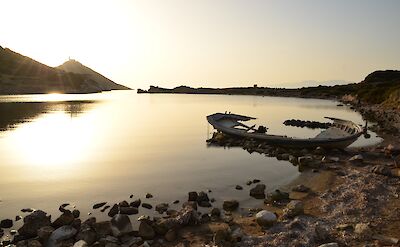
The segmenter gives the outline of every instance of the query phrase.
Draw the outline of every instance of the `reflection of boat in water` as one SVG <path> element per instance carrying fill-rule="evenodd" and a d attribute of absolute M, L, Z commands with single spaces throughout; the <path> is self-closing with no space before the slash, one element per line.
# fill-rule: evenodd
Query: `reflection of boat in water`
<path fill-rule="evenodd" d="M 238 137 L 255 139 L 256 140 L 265 142 L 268 144 L 282 146 L 307 148 L 312 147 L 337 148 L 344 148 L 348 146 L 358 139 L 365 131 L 363 127 L 354 123 L 351 121 L 326 117 L 329 120 L 333 121 L 331 125 L 316 136 L 312 138 L 299 138 L 267 134 L 266 131 L 268 129 L 260 125 L 257 129 L 255 125 L 249 127 L 241 122 L 243 122 L 255 119 L 256 118 L 228 113 L 216 113 L 206 117 L 208 122 L 217 130 L 225 134 Z"/>

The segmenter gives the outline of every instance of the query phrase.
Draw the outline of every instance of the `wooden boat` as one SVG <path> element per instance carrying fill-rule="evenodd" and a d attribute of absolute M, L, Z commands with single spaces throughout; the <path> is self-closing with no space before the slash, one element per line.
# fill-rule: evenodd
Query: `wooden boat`
<path fill-rule="evenodd" d="M 244 138 L 248 138 L 264 142 L 271 145 L 302 148 L 310 148 L 321 147 L 329 149 L 336 148 L 344 148 L 348 146 L 358 139 L 361 135 L 365 133 L 366 128 L 356 124 L 351 121 L 328 117 L 325 117 L 333 122 L 331 126 L 325 130 L 321 131 L 318 135 L 312 138 L 299 138 L 277 135 L 273 135 L 265 133 L 266 127 L 257 129 L 255 125 L 249 127 L 243 123 L 257 118 L 228 113 L 216 113 L 211 115 L 207 116 L 207 121 L 217 130 L 228 135 Z"/>

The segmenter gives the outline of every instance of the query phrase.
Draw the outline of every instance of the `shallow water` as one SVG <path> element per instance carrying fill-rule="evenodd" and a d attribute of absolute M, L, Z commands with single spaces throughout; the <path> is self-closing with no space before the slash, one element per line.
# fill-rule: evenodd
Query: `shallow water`
<path fill-rule="evenodd" d="M 159 95 L 137 94 L 133 91 L 123 91 L 98 94 L 80 95 L 50 95 L 0 96 L 0 218 L 14 218 L 16 214 L 24 215 L 18 210 L 28 207 L 42 209 L 55 215 L 60 204 L 68 202 L 80 209 L 84 216 L 91 211 L 96 217 L 105 218 L 105 214 L 90 209 L 94 203 L 104 201 L 112 203 L 128 199 L 131 194 L 153 204 L 187 199 L 187 191 L 213 190 L 209 196 L 214 197 L 218 206 L 223 199 L 237 199 L 245 206 L 261 203 L 248 197 L 247 180 L 257 178 L 262 180 L 270 190 L 290 182 L 299 175 L 297 168 L 286 162 L 255 153 L 251 154 L 239 148 L 208 147 L 205 140 L 211 136 L 212 130 L 206 120 L 206 116 L 215 112 L 232 112 L 257 117 L 254 123 L 266 125 L 271 133 L 303 137 L 313 137 L 320 131 L 284 126 L 282 122 L 290 118 L 323 121 L 325 115 L 348 119 L 363 125 L 362 116 L 347 107 L 338 107 L 336 102 L 326 100 L 249 96 L 207 95 Z M 358 146 L 374 144 L 380 140 L 373 133 L 370 139 L 361 138 L 353 145 Z M 244 185 L 245 190 L 237 192 L 234 188 L 236 184 Z M 154 211 L 141 208 L 139 214 L 150 214 Z M 147 191 L 154 195 L 154 199 L 143 199 Z"/>

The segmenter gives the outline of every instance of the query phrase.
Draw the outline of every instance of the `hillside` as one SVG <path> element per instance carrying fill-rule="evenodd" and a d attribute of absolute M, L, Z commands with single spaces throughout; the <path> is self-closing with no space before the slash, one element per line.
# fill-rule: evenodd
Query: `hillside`
<path fill-rule="evenodd" d="M 122 89 L 119 87 L 104 89 L 102 82 L 98 82 L 87 75 L 73 73 L 50 67 L 13 51 L 7 48 L 0 47 L 0 94 L 36 94 L 57 92 L 60 93 L 93 93 L 113 89 Z"/>
<path fill-rule="evenodd" d="M 88 78 L 93 79 L 91 80 L 96 81 L 103 90 L 113 90 L 117 89 L 124 90 L 130 89 L 126 87 L 118 84 L 107 78 L 95 71 L 83 65 L 77 61 L 76 60 L 72 60 L 70 59 L 61 65 L 57 67 L 56 68 L 66 72 L 70 72 L 78 74 L 83 74 L 88 76 Z"/>

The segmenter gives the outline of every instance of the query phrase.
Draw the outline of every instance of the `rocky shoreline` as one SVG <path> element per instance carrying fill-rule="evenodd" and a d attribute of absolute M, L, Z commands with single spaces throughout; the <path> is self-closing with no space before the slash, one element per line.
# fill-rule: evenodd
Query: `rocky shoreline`
<path fill-rule="evenodd" d="M 304 172 L 310 174 L 308 178 L 295 182 L 288 187 L 266 194 L 264 183 L 256 179 L 236 185 L 235 190 L 249 190 L 249 197 L 264 201 L 263 207 L 243 210 L 237 200 L 225 200 L 221 208 L 213 207 L 214 198 L 209 198 L 209 192 L 189 192 L 185 202 L 174 201 L 173 204 L 181 205 L 181 209 L 175 210 L 167 203 L 152 205 L 132 196 L 125 201 L 115 203 L 97 202 L 92 208 L 108 214 L 111 220 L 97 221 L 94 216 L 82 221 L 80 211 L 67 204 L 60 205 L 61 215 L 52 221 L 45 211 L 28 209 L 20 210 L 28 214 L 24 218 L 17 216 L 15 220 L 0 219 L 0 236 L 6 235 L 0 246 L 176 246 L 364 246 L 399 246 L 400 212 L 400 168 L 399 127 L 400 121 L 398 109 L 387 109 L 383 106 L 350 104 L 363 115 L 378 122 L 373 128 L 384 140 L 381 144 L 372 147 L 341 150 L 308 149 L 295 150 L 273 147 L 251 140 L 239 140 L 217 133 L 209 141 L 210 145 L 233 146 L 241 147 L 250 152 L 257 152 L 283 160 L 287 160 Z M 156 210 L 160 216 L 149 217 L 144 215 L 138 217 L 139 227 L 134 229 L 130 216 L 139 214 L 140 207 Z M 23 226 L 17 230 L 13 228 L 14 222 L 23 220 Z M 154 196 L 147 193 L 146 199 Z M 240 209 L 246 213 L 239 213 Z"/>

